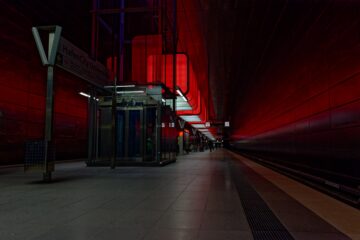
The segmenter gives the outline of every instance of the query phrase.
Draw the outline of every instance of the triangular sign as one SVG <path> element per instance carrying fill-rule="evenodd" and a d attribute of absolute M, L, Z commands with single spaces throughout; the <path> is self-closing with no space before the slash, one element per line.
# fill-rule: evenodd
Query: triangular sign
<path fill-rule="evenodd" d="M 32 27 L 32 33 L 34 37 L 36 45 L 40 55 L 41 60 L 43 65 L 54 65 L 55 63 L 56 56 L 60 39 L 61 33 L 62 28 L 59 26 L 51 26 L 49 27 Z M 48 52 L 47 57 L 46 55 L 43 44 L 41 40 L 40 35 L 38 29 L 42 29 L 47 30 L 49 31 Z"/>
<path fill-rule="evenodd" d="M 186 122 L 184 120 L 178 119 L 179 125 L 181 129 L 184 129 L 185 125 Z"/>
<path fill-rule="evenodd" d="M 192 128 L 193 135 L 196 135 L 197 130 L 194 128 Z"/>

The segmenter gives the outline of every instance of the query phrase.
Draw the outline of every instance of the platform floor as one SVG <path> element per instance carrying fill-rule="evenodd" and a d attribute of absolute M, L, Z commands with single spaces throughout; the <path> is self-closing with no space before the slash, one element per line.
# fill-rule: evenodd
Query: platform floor
<path fill-rule="evenodd" d="M 360 211 L 344 204 L 308 187 L 250 161 L 245 158 L 222 149 L 211 152 L 192 153 L 178 158 L 176 163 L 161 167 L 120 167 L 113 170 L 106 167 L 86 167 L 84 163 L 69 163 L 57 165 L 53 183 L 45 184 L 39 181 L 42 175 L 35 173 L 23 173 L 22 169 L 16 168 L 0 169 L 0 239 L 43 240 L 104 239 L 189 240 L 202 239 L 206 240 L 277 239 L 360 239 Z"/>

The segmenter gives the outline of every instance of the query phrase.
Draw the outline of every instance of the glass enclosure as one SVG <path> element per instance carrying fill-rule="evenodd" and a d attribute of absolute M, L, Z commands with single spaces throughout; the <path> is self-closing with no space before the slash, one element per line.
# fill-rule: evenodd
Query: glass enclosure
<path fill-rule="evenodd" d="M 113 107 L 112 96 L 102 98 L 99 102 L 98 151 L 96 158 L 88 159 L 87 164 L 90 166 L 105 165 L 110 165 L 111 161 L 115 161 L 115 165 L 162 165 L 176 160 L 176 155 L 178 148 L 177 140 L 178 132 L 176 126 L 176 117 L 169 107 L 163 104 L 160 90 L 160 99 L 154 99 L 154 97 L 146 94 L 129 94 L 118 96 L 116 108 Z M 113 112 L 117 113 L 113 117 Z"/>

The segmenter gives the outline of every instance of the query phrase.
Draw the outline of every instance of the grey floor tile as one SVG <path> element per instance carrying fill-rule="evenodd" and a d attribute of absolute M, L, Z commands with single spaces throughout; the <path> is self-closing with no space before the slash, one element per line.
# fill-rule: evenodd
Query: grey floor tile
<path fill-rule="evenodd" d="M 210 198 L 212 199 L 208 199 L 206 206 L 206 211 L 215 211 L 220 212 L 218 211 L 227 212 L 241 212 L 242 210 L 241 203 L 239 199 L 226 199 L 216 198 L 218 199 Z"/>
<path fill-rule="evenodd" d="M 200 231 L 199 233 L 198 240 L 251 240 L 253 239 L 252 235 L 250 231 Z"/>
<path fill-rule="evenodd" d="M 115 211 L 104 209 L 95 209 L 97 210 L 92 210 L 72 220 L 67 223 L 69 225 L 82 225 L 99 226 L 103 226 L 108 225 L 116 221 L 117 217 L 121 216 L 122 212 Z"/>
<path fill-rule="evenodd" d="M 98 240 L 139 240 L 144 238 L 148 230 L 140 227 L 111 227 L 109 228 L 105 228 L 93 237 L 93 239 Z"/>
<path fill-rule="evenodd" d="M 170 228 L 171 229 L 199 229 L 201 225 L 202 221 L 202 219 L 203 211 L 169 211 L 169 212 L 162 216 L 157 225 L 157 228 L 164 229 Z"/>
<path fill-rule="evenodd" d="M 190 200 L 203 201 L 207 200 L 209 192 L 209 191 L 206 190 L 205 189 L 201 190 L 195 190 L 197 191 L 186 190 L 180 193 L 180 194 L 177 199 L 178 200 Z"/>
<path fill-rule="evenodd" d="M 250 229 L 244 213 L 240 212 L 235 212 L 231 213 L 225 212 L 205 212 L 204 216 L 203 214 L 203 219 L 201 227 L 202 230 L 236 230 L 249 231 Z"/>
<path fill-rule="evenodd" d="M 73 220 L 85 214 L 87 211 L 82 209 L 78 209 L 74 210 L 70 209 L 55 209 L 52 211 L 48 211 L 47 213 L 41 214 L 41 215 L 30 220 L 29 221 L 28 223 L 36 225 L 54 225 L 63 224 Z"/>
<path fill-rule="evenodd" d="M 120 197 L 113 199 L 99 206 L 101 208 L 109 210 L 126 211 L 124 210 L 132 209 L 136 207 L 145 201 L 146 198 L 144 197 Z"/>
<path fill-rule="evenodd" d="M 175 230 L 177 229 L 170 230 L 156 229 L 147 234 L 144 238 L 144 240 L 196 240 L 197 238 L 198 232 L 194 230 Z"/>
<path fill-rule="evenodd" d="M 140 209 L 134 209 L 136 210 L 131 210 L 123 214 L 116 219 L 112 225 L 112 226 L 117 227 L 134 227 L 147 228 L 151 228 L 155 226 L 158 222 L 161 217 L 164 213 L 163 211 L 146 210 Z"/>
<path fill-rule="evenodd" d="M 169 209 L 171 205 L 172 205 L 176 198 L 169 198 L 163 197 L 159 197 L 157 198 L 150 198 L 146 199 L 140 203 L 136 206 L 136 209 L 151 210 L 165 211 L 165 210 Z"/>
<path fill-rule="evenodd" d="M 51 184 L 43 184 L 39 182 L 41 175 L 34 173 L 24 174 L 21 170 L 17 169 L 0 173 L 0 186 L 1 190 L 0 203 L 0 239 L 10 240 L 25 239 L 37 240 L 54 239 L 131 239 L 198 239 L 199 235 L 203 239 L 210 227 L 220 224 L 217 231 L 211 236 L 239 236 L 235 230 L 226 235 L 221 229 L 237 229 L 236 223 L 242 228 L 243 223 L 230 217 L 218 219 L 210 216 L 206 219 L 202 216 L 207 212 L 223 215 L 227 213 L 242 213 L 242 208 L 233 186 L 228 177 L 228 167 L 226 163 L 218 160 L 217 156 L 205 152 L 179 157 L 177 163 L 160 168 L 129 167 L 112 170 L 103 167 L 87 168 L 84 163 L 71 163 L 57 165 L 54 174 L 55 181 Z M 201 230 L 202 225 L 207 229 Z"/>
<path fill-rule="evenodd" d="M 8 225 L 0 227 L 0 239 L 9 240 L 16 240 L 33 239 L 50 230 L 54 226 L 50 225 L 46 225 L 26 224 L 17 224 L 13 225 Z"/>
<path fill-rule="evenodd" d="M 193 199 L 191 200 L 178 200 L 174 202 L 171 206 L 171 209 L 175 210 L 186 211 L 201 211 L 205 210 L 206 204 L 206 199 Z"/>
<path fill-rule="evenodd" d="M 101 230 L 101 228 L 97 228 L 92 226 L 78 225 L 61 225 L 56 227 L 55 227 L 47 232 L 33 239 L 34 240 L 62 240 L 66 239 L 73 240 L 90 240 L 94 239 L 95 235 L 99 233 Z"/>

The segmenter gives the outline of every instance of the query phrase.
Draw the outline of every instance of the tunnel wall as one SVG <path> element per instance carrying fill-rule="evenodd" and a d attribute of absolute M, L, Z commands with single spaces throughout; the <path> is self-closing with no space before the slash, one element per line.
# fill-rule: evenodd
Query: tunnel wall
<path fill-rule="evenodd" d="M 42 66 L 31 32 L 31 20 L 14 8 L 3 5 L 0 11 L 2 18 L 2 26 L 0 38 L 0 159 L 0 165 L 6 164 L 23 163 L 25 142 L 29 140 L 44 138 L 45 99 L 46 83 L 46 68 Z M 55 67 L 54 80 L 55 96 L 54 105 L 54 138 L 56 145 L 57 159 L 66 159 L 86 156 L 87 130 L 87 99 L 79 95 L 78 92 L 87 90 L 87 85 L 81 80 Z"/>
<path fill-rule="evenodd" d="M 235 118 L 238 127 L 234 132 L 232 144 L 235 148 L 252 153 L 260 154 L 266 158 L 279 160 L 350 177 L 360 178 L 360 43 L 360 37 L 359 8 L 352 5 L 353 0 L 346 3 L 335 1 L 323 7 L 314 20 L 300 37 L 293 38 L 289 37 L 288 47 L 284 47 L 283 51 L 273 52 L 272 65 L 264 71 L 259 80 L 251 87 L 239 107 L 242 111 Z"/>

